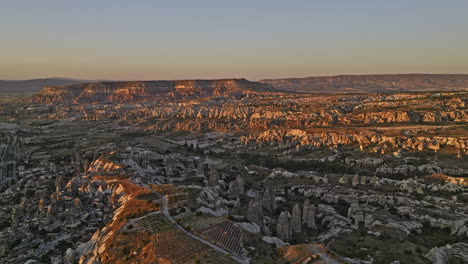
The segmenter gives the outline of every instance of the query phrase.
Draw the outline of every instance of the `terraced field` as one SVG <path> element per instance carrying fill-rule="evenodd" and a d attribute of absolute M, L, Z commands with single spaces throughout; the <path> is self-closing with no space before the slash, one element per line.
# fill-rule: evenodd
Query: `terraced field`
<path fill-rule="evenodd" d="M 176 231 L 171 231 L 163 232 L 156 234 L 154 239 L 156 251 L 156 255 L 160 258 L 167 259 L 171 261 L 171 263 L 192 263 L 193 257 L 194 259 L 194 254 L 198 255 L 207 252 L 207 247 L 201 243 L 189 237 L 177 229 Z"/>
<path fill-rule="evenodd" d="M 218 217 L 207 215 L 186 214 L 177 219 L 179 220 L 181 225 L 190 230 L 198 234 L 208 240 L 222 247 L 236 255 L 240 255 L 243 251 L 242 240 L 242 232 L 240 227 L 233 222 L 222 217 Z"/>
<path fill-rule="evenodd" d="M 226 221 L 221 223 L 211 225 L 201 229 L 197 230 L 201 234 L 217 244 L 227 249 L 232 252 L 236 255 L 241 255 L 243 247 L 242 246 L 242 233 L 241 229 L 230 221 Z"/>
<path fill-rule="evenodd" d="M 189 229 L 194 229 L 198 230 L 204 228 L 209 225 L 223 223 L 221 222 L 227 221 L 226 219 L 222 217 L 218 217 L 204 214 L 200 215 L 192 214 L 186 214 L 179 218 L 181 226 L 188 228 Z M 176 216 L 175 219 L 179 219 Z"/>

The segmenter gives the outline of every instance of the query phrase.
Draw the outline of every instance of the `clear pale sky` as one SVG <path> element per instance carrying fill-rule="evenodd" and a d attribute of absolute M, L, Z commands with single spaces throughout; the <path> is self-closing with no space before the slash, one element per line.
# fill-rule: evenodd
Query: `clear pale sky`
<path fill-rule="evenodd" d="M 45 77 L 64 77 L 97 80 L 142 79 L 140 80 L 243 77 L 253 80 L 265 78 L 300 77 L 320 75 L 389 73 L 468 73 L 468 0 L 326 0 L 281 1 L 269 0 L 231 1 L 215 0 L 209 1 L 103 0 L 6 0 L 0 3 L 0 79 L 23 79 Z"/>

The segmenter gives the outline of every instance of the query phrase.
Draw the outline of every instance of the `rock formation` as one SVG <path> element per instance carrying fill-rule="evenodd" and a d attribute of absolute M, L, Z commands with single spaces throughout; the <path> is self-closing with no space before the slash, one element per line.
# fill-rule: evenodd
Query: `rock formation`
<path fill-rule="evenodd" d="M 219 184 L 219 179 L 220 181 L 219 174 L 219 173 L 216 168 L 215 169 L 213 165 L 210 169 L 210 172 L 208 181 L 208 185 L 211 186 L 215 186 Z"/>
<path fill-rule="evenodd" d="M 309 217 L 310 201 L 309 199 L 306 199 L 303 204 L 302 219 L 302 223 L 307 223 L 308 217 Z"/>
<path fill-rule="evenodd" d="M 317 229 L 315 217 L 316 212 L 315 214 L 316 208 L 314 204 L 312 205 L 311 205 L 307 213 L 307 215 L 308 215 L 306 224 L 308 228 L 315 229 Z"/>
<path fill-rule="evenodd" d="M 271 193 L 270 189 L 266 188 L 263 194 L 262 199 L 262 205 L 264 209 L 270 212 L 277 208 L 276 207 L 275 196 L 272 194 Z"/>
<path fill-rule="evenodd" d="M 252 199 L 249 204 L 247 211 L 247 218 L 250 222 L 255 223 L 260 227 L 262 226 L 263 220 L 263 212 L 262 203 L 257 201 L 257 200 Z"/>
<path fill-rule="evenodd" d="M 451 263 L 457 261 L 462 261 L 459 263 L 468 263 L 468 243 L 458 243 L 441 247 L 434 247 L 424 256 L 428 259 L 434 264 L 446 264 Z"/>
<path fill-rule="evenodd" d="M 243 79 L 226 79 L 222 80 L 193 80 L 171 81 L 145 81 L 123 82 L 102 82 L 81 84 L 77 84 L 61 87 L 46 87 L 38 94 L 31 99 L 32 102 L 40 103 L 67 102 L 78 102 L 82 103 L 89 102 L 131 102 L 148 100 L 158 98 L 174 99 L 175 98 L 192 98 L 212 96 L 230 96 L 254 94 L 260 92 L 279 92 L 270 85 L 253 82 Z"/>
<path fill-rule="evenodd" d="M 349 184 L 349 177 L 345 175 L 344 174 L 341 178 L 340 176 L 339 182 L 340 184 L 347 185 Z"/>
<path fill-rule="evenodd" d="M 352 178 L 352 186 L 356 186 L 360 184 L 360 179 L 358 174 L 355 174 Z"/>
<path fill-rule="evenodd" d="M 291 228 L 292 232 L 296 232 L 297 233 L 301 232 L 302 228 L 301 221 L 301 209 L 299 205 L 300 204 L 295 204 L 295 206 L 293 207 L 291 219 Z"/>
<path fill-rule="evenodd" d="M 233 199 L 234 199 L 238 198 L 241 193 L 240 190 L 238 182 L 236 180 L 229 182 L 229 185 L 227 193 L 228 198 Z"/>
<path fill-rule="evenodd" d="M 236 178 L 237 186 L 238 186 L 238 190 L 240 195 L 244 194 L 245 190 L 245 182 L 242 176 L 240 175 L 239 174 Z"/>
<path fill-rule="evenodd" d="M 276 232 L 278 237 L 284 241 L 290 241 L 291 237 L 291 233 L 289 221 L 287 212 L 282 212 L 279 217 L 277 223 L 277 227 Z"/>

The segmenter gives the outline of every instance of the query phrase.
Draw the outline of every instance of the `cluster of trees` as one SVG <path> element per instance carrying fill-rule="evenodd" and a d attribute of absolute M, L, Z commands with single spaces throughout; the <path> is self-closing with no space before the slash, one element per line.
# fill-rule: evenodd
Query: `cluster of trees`
<path fill-rule="evenodd" d="M 132 138 L 136 138 L 141 137 L 148 136 L 152 134 L 150 131 L 139 131 L 129 130 L 127 131 L 126 131 L 121 134 L 123 137 Z"/>
<path fill-rule="evenodd" d="M 185 141 L 183 146 L 185 146 L 183 147 L 189 151 L 194 152 L 198 154 L 204 154 L 204 151 L 200 148 L 198 144 L 195 144 L 195 145 L 192 143 L 189 144 Z"/>

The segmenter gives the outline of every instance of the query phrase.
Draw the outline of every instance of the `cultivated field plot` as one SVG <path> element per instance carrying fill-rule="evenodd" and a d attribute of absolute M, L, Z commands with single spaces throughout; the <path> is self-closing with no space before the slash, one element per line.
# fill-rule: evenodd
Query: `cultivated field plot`
<path fill-rule="evenodd" d="M 207 215 L 186 214 L 179 219 L 181 225 L 190 230 L 200 235 L 206 239 L 226 249 L 236 255 L 238 255 L 243 251 L 242 240 L 242 233 L 241 228 L 234 223 L 222 217 L 218 217 Z"/>
<path fill-rule="evenodd" d="M 159 214 L 152 214 L 145 216 L 138 220 L 133 224 L 133 228 L 134 230 L 143 231 L 148 231 L 152 233 L 156 233 L 173 229 L 174 227 L 169 223 L 167 221 L 163 215 Z M 131 230 L 130 226 L 131 225 L 127 226 L 127 230 Z"/>
<path fill-rule="evenodd" d="M 179 219 L 179 223 L 184 227 L 191 229 L 201 229 L 213 224 L 218 224 L 228 220 L 222 217 L 218 217 L 204 214 L 200 215 L 197 215 L 192 213 L 190 214 L 185 214 L 180 216 L 182 217 L 176 217 L 174 218 Z"/>
<path fill-rule="evenodd" d="M 204 228 L 197 231 L 217 244 L 227 249 L 238 256 L 242 251 L 242 233 L 241 229 L 230 221 L 226 221 L 218 224 L 214 224 Z"/>
<path fill-rule="evenodd" d="M 208 249 L 205 245 L 200 242 L 189 237 L 185 234 L 178 230 L 172 231 L 162 232 L 155 235 L 154 240 L 156 251 L 156 255 L 161 258 L 169 259 L 173 263 L 191 263 L 195 256 L 203 253 Z"/>
<path fill-rule="evenodd" d="M 173 207 L 180 203 L 180 204 L 184 203 L 187 199 L 187 193 L 178 193 L 173 195 L 167 196 L 168 207 Z"/>

